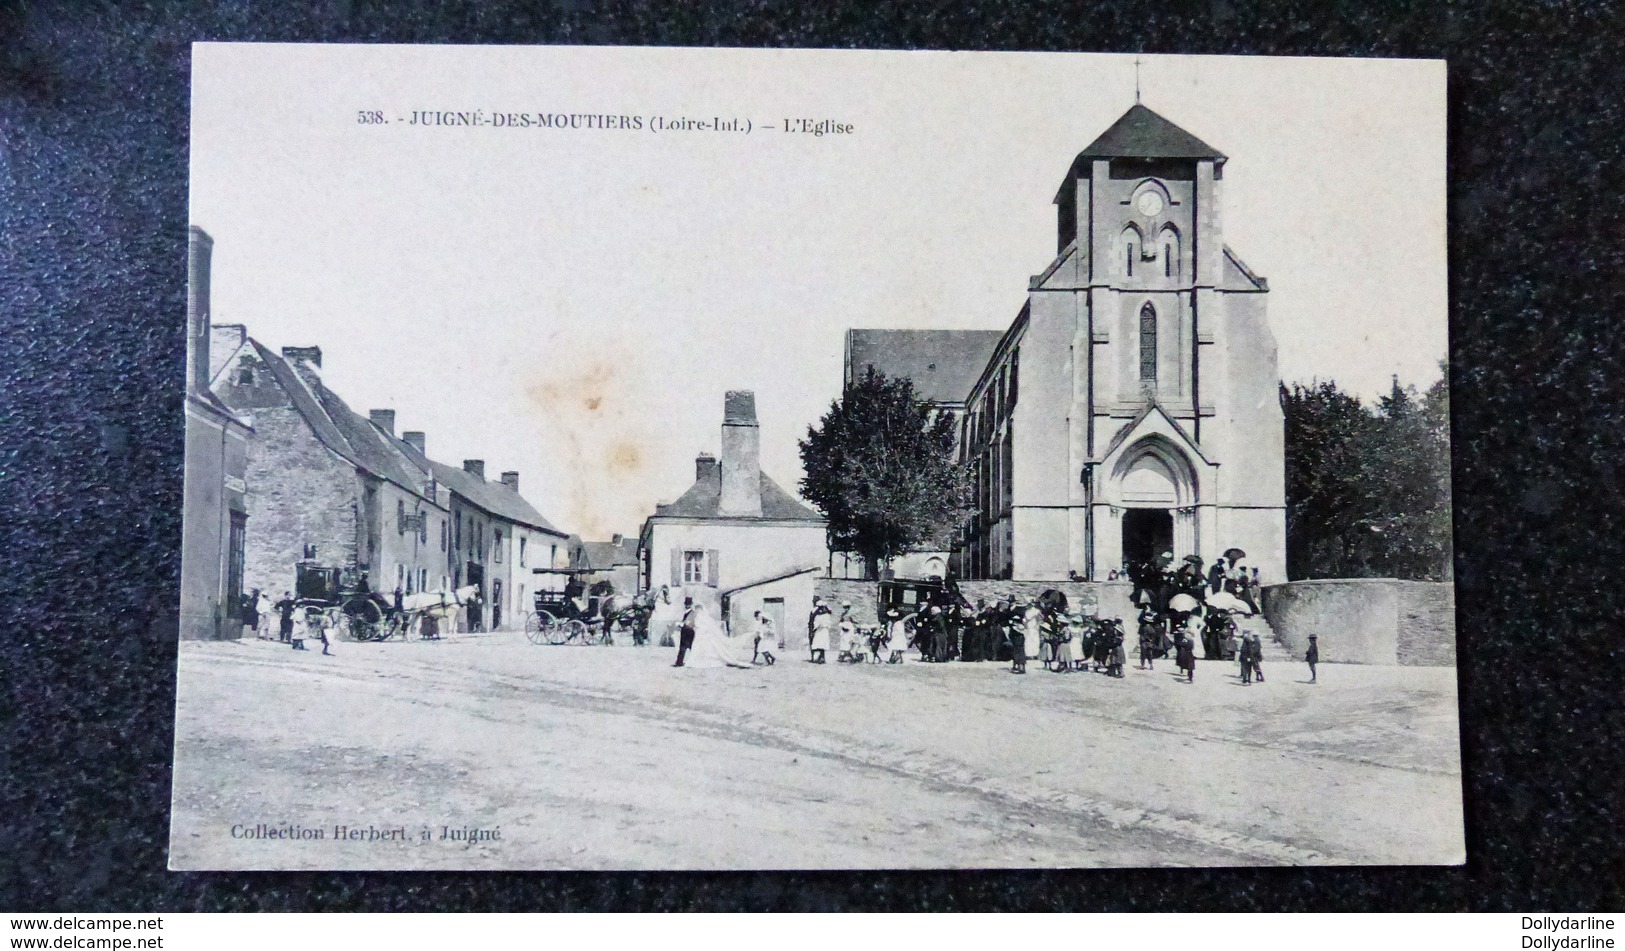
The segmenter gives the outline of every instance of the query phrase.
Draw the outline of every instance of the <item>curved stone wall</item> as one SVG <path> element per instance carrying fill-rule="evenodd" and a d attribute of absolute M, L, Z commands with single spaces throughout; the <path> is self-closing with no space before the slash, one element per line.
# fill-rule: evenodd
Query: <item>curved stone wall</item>
<path fill-rule="evenodd" d="M 1392 579 L 1332 579 L 1291 582 L 1262 588 L 1262 611 L 1281 644 L 1300 658 L 1311 634 L 1317 635 L 1321 662 L 1419 666 L 1453 666 L 1455 662 L 1454 588 L 1452 583 L 1415 582 Z"/>

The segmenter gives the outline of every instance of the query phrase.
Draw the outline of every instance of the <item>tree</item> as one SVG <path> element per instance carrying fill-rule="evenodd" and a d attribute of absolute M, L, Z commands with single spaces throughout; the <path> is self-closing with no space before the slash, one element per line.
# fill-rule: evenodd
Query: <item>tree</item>
<path fill-rule="evenodd" d="M 1280 389 L 1285 416 L 1288 577 L 1391 577 L 1445 581 L 1450 577 L 1451 547 L 1448 389 L 1443 379 L 1422 396 L 1412 387 L 1401 387 L 1396 377 L 1389 392 L 1371 408 L 1339 390 L 1334 382 L 1317 382 Z"/>
<path fill-rule="evenodd" d="M 864 559 L 871 576 L 893 558 L 927 544 L 942 544 L 943 535 L 966 520 L 971 510 L 971 477 L 969 468 L 953 462 L 954 434 L 953 419 L 917 397 L 910 379 L 888 377 L 870 367 L 862 378 L 850 385 L 799 445 L 804 471 L 800 493 L 826 515 L 831 550 L 854 552 Z"/>

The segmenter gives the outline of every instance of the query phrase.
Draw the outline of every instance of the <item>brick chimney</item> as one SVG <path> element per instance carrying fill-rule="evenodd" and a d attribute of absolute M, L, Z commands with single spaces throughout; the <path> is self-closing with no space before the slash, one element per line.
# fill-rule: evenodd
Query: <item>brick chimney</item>
<path fill-rule="evenodd" d="M 321 349 L 315 345 L 309 347 L 283 347 L 281 353 L 304 382 L 315 390 L 320 387 Z"/>
<path fill-rule="evenodd" d="M 718 464 L 716 458 L 708 453 L 700 453 L 695 459 L 695 481 L 702 481 L 714 476 L 717 471 Z"/>
<path fill-rule="evenodd" d="M 463 461 L 463 469 L 468 473 L 482 480 L 484 479 L 484 460 L 474 459 Z"/>
<path fill-rule="evenodd" d="M 759 452 L 759 427 L 757 423 L 753 393 L 749 391 L 728 391 L 725 396 L 725 409 L 722 429 L 720 514 L 735 516 L 760 516 L 762 512 L 761 502 Z"/>
<path fill-rule="evenodd" d="M 322 353 L 319 346 L 300 347 L 286 346 L 281 349 L 282 356 L 295 365 L 302 363 L 308 363 L 319 369 L 322 364 Z"/>
<path fill-rule="evenodd" d="M 501 483 L 517 494 L 519 490 L 519 473 L 516 471 L 507 471 L 502 473 L 500 477 Z"/>
<path fill-rule="evenodd" d="M 401 439 L 420 454 L 426 456 L 426 436 L 424 432 L 420 431 L 408 431 L 401 434 Z"/>
<path fill-rule="evenodd" d="M 374 409 L 369 411 L 369 419 L 376 426 L 390 436 L 394 436 L 395 420 L 396 412 L 392 409 Z"/>
<path fill-rule="evenodd" d="M 187 377 L 190 392 L 201 393 L 208 390 L 210 374 L 210 279 L 213 239 L 204 231 L 195 225 L 189 227 L 188 260 L 187 332 Z"/>

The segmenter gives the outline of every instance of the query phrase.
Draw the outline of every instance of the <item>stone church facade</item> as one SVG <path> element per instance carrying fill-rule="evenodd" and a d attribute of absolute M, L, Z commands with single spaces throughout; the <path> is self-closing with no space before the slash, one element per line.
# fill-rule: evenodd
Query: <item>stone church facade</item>
<path fill-rule="evenodd" d="M 994 346 L 958 407 L 960 459 L 976 467 L 976 515 L 961 531 L 953 561 L 959 578 L 1104 579 L 1127 563 L 1166 551 L 1213 560 L 1230 547 L 1241 547 L 1265 582 L 1285 580 L 1284 423 L 1278 397 L 1277 347 L 1265 317 L 1268 286 L 1225 244 L 1221 194 L 1225 155 L 1138 103 L 1077 156 L 1057 192 L 1057 257 L 1030 282 L 1026 303 Z M 883 372 L 903 372 L 914 364 L 939 365 L 926 354 L 892 354 L 868 360 Z"/>

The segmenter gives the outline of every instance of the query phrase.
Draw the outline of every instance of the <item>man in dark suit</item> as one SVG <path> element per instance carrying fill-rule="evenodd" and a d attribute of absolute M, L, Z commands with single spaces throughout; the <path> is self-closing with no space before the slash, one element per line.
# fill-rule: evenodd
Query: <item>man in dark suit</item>
<path fill-rule="evenodd" d="M 681 621 L 679 647 L 679 653 L 673 667 L 683 667 L 686 654 L 692 647 L 695 639 L 695 609 L 692 597 L 684 597 L 684 613 Z"/>

